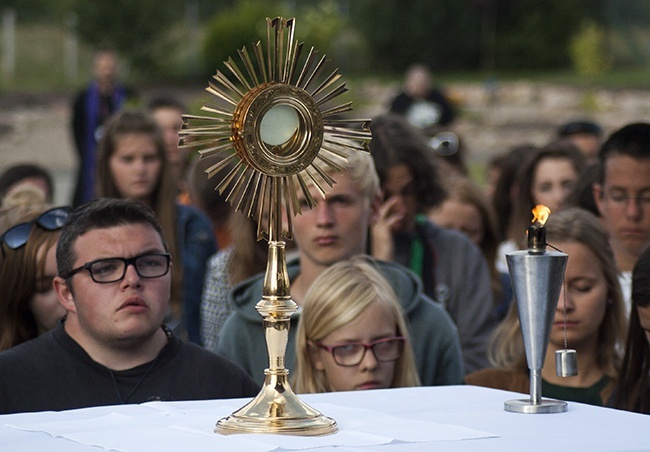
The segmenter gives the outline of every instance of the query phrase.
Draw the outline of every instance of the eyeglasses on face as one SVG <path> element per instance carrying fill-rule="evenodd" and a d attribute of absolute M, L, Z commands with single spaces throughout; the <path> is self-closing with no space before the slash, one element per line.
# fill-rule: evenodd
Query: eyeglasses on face
<path fill-rule="evenodd" d="M 2 246 L 2 253 L 5 257 L 4 247 L 13 250 L 19 249 L 27 243 L 30 234 L 34 225 L 37 225 L 45 230 L 54 231 L 62 228 L 68 220 L 71 209 L 70 207 L 57 207 L 44 212 L 35 219 L 29 222 L 20 223 L 7 230 L 0 238 L 0 243 Z"/>
<path fill-rule="evenodd" d="M 117 282 L 123 279 L 129 265 L 133 265 L 138 275 L 142 278 L 150 279 L 162 277 L 168 273 L 170 265 L 170 255 L 167 253 L 149 253 L 131 258 L 110 258 L 100 259 L 86 263 L 82 266 L 72 270 L 61 277 L 67 280 L 76 274 L 84 270 L 88 271 L 93 281 L 101 284 Z"/>
<path fill-rule="evenodd" d="M 629 195 L 626 191 L 615 190 L 605 193 L 606 198 L 615 205 L 619 207 L 627 207 L 631 199 L 641 208 L 646 208 L 650 207 L 650 190 L 646 190 L 634 196 Z"/>
<path fill-rule="evenodd" d="M 378 362 L 389 362 L 396 361 L 402 355 L 406 338 L 402 336 L 394 336 L 375 340 L 369 343 L 362 343 L 360 342 L 329 346 L 324 344 L 319 341 L 314 344 L 319 347 L 331 353 L 336 364 L 345 367 L 351 367 L 359 365 L 363 360 L 368 349 L 370 349 Z"/>

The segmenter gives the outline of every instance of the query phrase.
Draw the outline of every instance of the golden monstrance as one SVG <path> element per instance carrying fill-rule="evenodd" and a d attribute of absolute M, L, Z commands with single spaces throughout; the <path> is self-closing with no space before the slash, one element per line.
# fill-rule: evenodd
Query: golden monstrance
<path fill-rule="evenodd" d="M 295 19 L 267 19 L 266 55 L 260 41 L 252 45 L 252 56 L 245 47 L 237 51 L 241 62 L 239 66 L 231 57 L 225 64 L 230 76 L 218 71 L 206 90 L 216 97 L 216 104 L 202 106 L 206 116 L 185 115 L 181 143 L 185 148 L 198 151 L 202 157 L 218 154 L 224 158 L 205 171 L 209 178 L 221 173 L 216 189 L 239 211 L 257 220 L 258 239 L 268 238 L 268 256 L 262 298 L 255 307 L 263 318 L 269 361 L 262 390 L 254 399 L 238 411 L 218 421 L 214 431 L 222 434 L 245 433 L 274 433 L 313 436 L 337 432 L 336 422 L 301 401 L 292 391 L 284 362 L 291 316 L 298 308 L 291 298 L 286 263 L 284 239 L 292 239 L 292 217 L 301 212 L 297 194 L 301 190 L 310 209 L 316 204 L 307 187 L 312 183 L 324 198 L 326 186 L 333 186 L 332 170 L 342 172 L 349 152 L 367 151 L 370 138 L 369 120 L 342 119 L 340 115 L 352 110 L 350 102 L 332 105 L 332 101 L 347 90 L 337 69 L 323 77 L 327 59 L 312 48 L 303 56 L 303 44 L 294 39 Z"/>

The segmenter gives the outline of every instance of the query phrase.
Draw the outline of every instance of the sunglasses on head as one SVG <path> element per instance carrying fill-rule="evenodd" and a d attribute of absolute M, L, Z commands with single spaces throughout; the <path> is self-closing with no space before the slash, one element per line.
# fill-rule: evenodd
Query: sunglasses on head
<path fill-rule="evenodd" d="M 60 229 L 67 221 L 71 210 L 70 207 L 57 207 L 44 212 L 35 219 L 29 222 L 19 223 L 8 230 L 0 237 L 0 241 L 3 257 L 5 256 L 4 247 L 14 250 L 18 249 L 26 244 L 32 229 L 35 224 L 45 230 L 52 231 Z"/>

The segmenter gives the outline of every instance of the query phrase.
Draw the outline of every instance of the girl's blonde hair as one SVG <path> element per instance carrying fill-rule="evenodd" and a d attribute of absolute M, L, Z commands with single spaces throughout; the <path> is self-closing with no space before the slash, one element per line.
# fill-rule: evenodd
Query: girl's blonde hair
<path fill-rule="evenodd" d="M 418 386 L 420 383 L 415 364 L 414 355 L 409 340 L 409 335 L 406 320 L 400 304 L 392 288 L 367 257 L 358 256 L 337 263 L 325 270 L 313 283 L 306 295 L 297 332 L 296 349 L 297 363 L 293 385 L 297 393 L 314 393 L 331 392 L 331 387 L 324 372 L 315 369 L 311 362 L 309 351 L 310 343 L 320 340 L 339 328 L 354 320 L 360 315 L 373 303 L 379 303 L 390 311 L 395 321 L 398 335 L 408 337 L 402 356 L 395 363 L 395 373 L 391 387 Z"/>
<path fill-rule="evenodd" d="M 556 242 L 568 242 L 584 244 L 596 257 L 600 268 L 604 275 L 607 287 L 607 302 L 605 314 L 599 329 L 597 365 L 608 375 L 616 377 L 621 361 L 621 345 L 625 342 L 626 328 L 626 317 L 624 303 L 613 254 L 605 231 L 596 217 L 585 210 L 578 208 L 570 208 L 551 215 L 547 223 L 547 242 L 552 245 Z M 494 366 L 527 370 L 527 366 L 521 329 L 517 313 L 516 304 L 513 302 L 506 317 L 496 330 L 491 343 L 490 358 Z"/>

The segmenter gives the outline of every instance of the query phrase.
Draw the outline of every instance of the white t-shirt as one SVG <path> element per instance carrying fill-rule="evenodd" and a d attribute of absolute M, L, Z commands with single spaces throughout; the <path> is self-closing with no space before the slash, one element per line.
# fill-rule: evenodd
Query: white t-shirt
<path fill-rule="evenodd" d="M 506 254 L 513 252 L 518 250 L 516 243 L 512 240 L 507 240 L 500 243 L 497 251 L 496 262 L 496 267 L 498 271 L 502 273 L 509 274 L 508 266 L 507 265 Z"/>
<path fill-rule="evenodd" d="M 631 298 L 632 282 L 632 271 L 626 271 L 624 272 L 620 272 L 618 276 L 619 281 L 622 291 L 624 302 L 626 314 L 628 318 L 631 310 L 632 302 Z"/>

